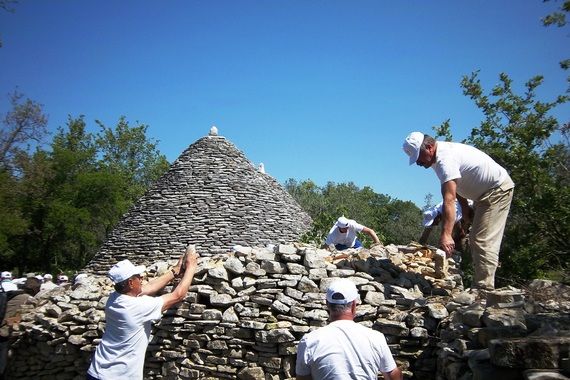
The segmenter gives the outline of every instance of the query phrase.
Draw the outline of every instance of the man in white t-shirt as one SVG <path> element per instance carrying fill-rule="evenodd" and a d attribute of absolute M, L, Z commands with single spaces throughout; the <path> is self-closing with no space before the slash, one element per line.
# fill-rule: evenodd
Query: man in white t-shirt
<path fill-rule="evenodd" d="M 51 274 L 47 273 L 43 275 L 43 282 L 40 289 L 42 291 L 46 290 L 50 290 L 59 286 L 53 282 L 53 277 Z"/>
<path fill-rule="evenodd" d="M 463 210 L 464 221 L 470 216 L 467 212 L 467 199 L 473 199 L 474 214 L 469 239 L 469 244 L 474 266 L 473 284 L 475 288 L 487 290 L 494 289 L 494 277 L 498 265 L 499 251 L 515 186 L 506 170 L 485 153 L 468 145 L 450 142 L 436 141 L 431 137 L 420 132 L 413 132 L 404 141 L 403 148 L 409 159 L 409 165 L 414 163 L 425 168 L 433 168 L 440 181 L 444 204 L 442 216 L 443 225 L 440 238 L 440 245 L 449 257 L 455 248 L 452 231 L 455 220 L 455 200 L 458 200 Z"/>
<path fill-rule="evenodd" d="M 105 307 L 106 325 L 105 333 L 96 349 L 90 366 L 87 373 L 87 380 L 143 379 L 145 353 L 149 343 L 152 322 L 160 319 L 163 312 L 175 304 L 182 301 L 186 295 L 197 267 L 197 255 L 192 245 L 187 251 L 186 255 L 181 257 L 177 265 L 162 275 L 143 285 L 141 275 L 145 270 L 144 266 L 135 266 L 128 260 L 124 260 L 114 265 L 109 272 L 109 276 L 115 285 L 115 291 L 110 295 Z M 185 256 L 185 270 L 178 286 L 170 293 L 157 297 L 150 297 L 164 287 L 180 274 Z"/>
<path fill-rule="evenodd" d="M 296 365 L 296 380 L 329 380 L 362 379 L 376 380 L 380 371 L 386 380 L 399 380 L 403 379 L 401 370 L 397 367 L 383 334 L 353 321 L 356 311 L 356 305 L 359 298 L 359 294 L 354 282 L 347 279 L 340 279 L 331 283 L 327 289 L 326 298 L 331 323 L 303 336 L 298 345 Z"/>
<path fill-rule="evenodd" d="M 423 213 L 423 222 L 424 230 L 419 240 L 419 244 L 426 244 L 429 237 L 434 226 L 438 226 L 440 222 L 443 211 L 443 202 L 438 203 L 438 204 L 427 209 Z M 465 237 L 469 229 L 469 226 L 463 218 L 461 206 L 457 200 L 455 204 L 456 209 L 455 222 L 452 233 L 452 236 L 454 240 L 456 249 L 463 251 L 464 246 L 462 241 Z M 471 217 L 466 219 L 471 220 L 473 211 L 472 207 L 473 203 L 473 200 L 468 200 L 468 212 Z"/>
<path fill-rule="evenodd" d="M 380 242 L 374 230 L 360 224 L 353 220 L 341 216 L 338 219 L 330 230 L 325 242 L 325 247 L 331 249 L 344 250 L 350 248 L 362 248 L 362 243 L 357 238 L 357 233 L 363 232 L 369 235 L 375 244 Z"/>

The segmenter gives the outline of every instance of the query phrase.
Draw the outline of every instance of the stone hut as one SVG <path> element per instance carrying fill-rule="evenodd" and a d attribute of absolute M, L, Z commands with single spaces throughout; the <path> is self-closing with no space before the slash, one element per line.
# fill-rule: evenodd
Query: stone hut
<path fill-rule="evenodd" d="M 156 261 L 178 257 L 189 243 L 195 244 L 201 256 L 209 256 L 230 251 L 234 245 L 263 247 L 270 244 L 295 242 L 311 226 L 311 219 L 275 179 L 259 170 L 228 139 L 217 135 L 217 129 L 213 126 L 209 135 L 198 140 L 187 148 L 156 183 L 131 209 L 121 220 L 108 239 L 87 267 L 86 271 L 104 274 L 113 263 L 127 258 L 136 263 L 149 264 Z"/>

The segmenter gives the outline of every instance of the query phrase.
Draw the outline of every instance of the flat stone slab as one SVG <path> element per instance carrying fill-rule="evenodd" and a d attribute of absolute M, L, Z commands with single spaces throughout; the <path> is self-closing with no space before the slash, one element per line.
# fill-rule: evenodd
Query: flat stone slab
<path fill-rule="evenodd" d="M 560 367 L 561 359 L 565 358 L 569 351 L 570 347 L 570 337 L 544 336 L 540 337 L 513 338 L 505 339 L 494 339 L 489 342 L 489 350 L 492 362 L 495 366 L 514 368 L 534 369 L 538 368 L 545 369 L 556 369 Z"/>

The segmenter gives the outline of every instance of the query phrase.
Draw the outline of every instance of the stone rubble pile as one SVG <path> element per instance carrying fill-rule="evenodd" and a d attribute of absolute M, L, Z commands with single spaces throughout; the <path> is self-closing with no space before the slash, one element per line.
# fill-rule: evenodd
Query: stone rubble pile
<path fill-rule="evenodd" d="M 508 346 L 495 343 L 497 338 L 525 337 L 532 319 L 537 327 L 532 330 L 545 332 L 543 301 L 533 304 L 536 312 L 527 311 L 530 297 L 524 300 L 516 289 L 499 292 L 489 307 L 480 309 L 470 293 L 463 291 L 461 276 L 453 260 L 447 261 L 430 249 L 413 246 L 379 246 L 358 251 L 330 252 L 302 244 L 282 245 L 271 248 L 237 247 L 230 253 L 200 258 L 198 270 L 186 299 L 166 312 L 162 320 L 155 324 L 145 363 L 145 379 L 249 379 L 270 380 L 295 378 L 296 344 L 304 334 L 328 323 L 324 291 L 335 278 L 348 278 L 357 284 L 362 302 L 357 308 L 357 321 L 384 333 L 398 364 L 404 371 L 406 378 L 425 379 L 496 378 L 471 367 L 472 362 L 485 363 L 484 344 L 492 344 L 488 356 L 507 351 Z M 70 289 L 58 289 L 39 295 L 36 306 L 24 315 L 9 370 L 11 379 L 83 379 L 92 353 L 104 330 L 104 306 L 113 285 L 104 276 L 92 276 Z M 551 346 L 550 365 L 568 355 L 568 342 L 561 338 Z M 524 359 L 516 355 L 509 359 L 504 355 L 489 365 L 502 368 Z M 168 271 L 168 262 L 157 262 L 148 269 L 148 278 Z M 557 321 L 563 327 L 568 317 L 559 315 Z M 533 342 L 528 340 L 527 353 L 533 352 Z M 555 345 L 560 350 L 554 355 Z"/>
<path fill-rule="evenodd" d="M 475 293 L 465 292 L 455 295 L 447 305 L 450 315 L 443 325 L 439 334 L 441 349 L 438 354 L 438 367 L 441 371 L 438 375 L 438 379 L 500 379 L 504 380 L 517 379 L 545 380 L 550 379 L 570 379 L 570 287 L 562 284 L 541 280 L 535 280 L 524 290 L 509 287 L 486 293 L 485 300 Z"/>
<path fill-rule="evenodd" d="M 444 268 L 437 268 L 429 250 L 415 252 L 415 248 L 388 246 L 359 251 L 349 250 L 339 254 L 296 243 L 296 245 L 278 245 L 275 249 L 240 247 L 230 254 L 201 258 L 191 289 L 184 302 L 169 310 L 161 321 L 155 325 L 145 364 L 145 378 L 204 378 L 281 379 L 294 377 L 296 344 L 305 333 L 326 324 L 328 316 L 325 305 L 324 291 L 333 278 L 346 277 L 356 282 L 363 303 L 358 308 L 357 321 L 384 332 L 399 363 L 409 375 L 432 378 L 435 367 L 436 333 L 437 324 L 448 315 L 441 299 L 462 282 L 456 269 L 450 268 L 451 275 L 445 278 L 436 278 L 436 271 L 442 277 Z M 51 378 L 70 379 L 83 377 L 92 353 L 104 330 L 104 305 L 112 287 L 109 280 L 101 276 L 94 276 L 70 289 L 58 289 L 40 296 L 37 307 L 24 316 L 10 371 L 12 378 Z M 162 273 L 169 266 L 165 261 L 150 267 L 149 276 Z"/>

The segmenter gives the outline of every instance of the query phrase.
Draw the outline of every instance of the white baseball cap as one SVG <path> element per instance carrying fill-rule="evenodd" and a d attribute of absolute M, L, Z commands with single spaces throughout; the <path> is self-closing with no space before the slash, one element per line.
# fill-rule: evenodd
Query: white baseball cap
<path fill-rule="evenodd" d="M 3 271 L 1 274 L 1 279 L 12 279 L 12 275 L 11 272 L 7 271 Z"/>
<path fill-rule="evenodd" d="M 349 223 L 349 221 L 346 217 L 342 216 L 338 218 L 335 224 L 337 227 L 344 228 L 348 227 Z"/>
<path fill-rule="evenodd" d="M 420 132 L 411 132 L 406 138 L 403 144 L 403 149 L 405 153 L 409 156 L 409 165 L 413 164 L 418 160 L 422 143 L 424 138 L 424 134 Z"/>
<path fill-rule="evenodd" d="M 359 294 L 357 289 L 355 283 L 347 279 L 339 279 L 331 283 L 327 289 L 326 295 L 326 299 L 328 303 L 335 304 L 347 304 L 355 300 L 359 299 Z"/>
<path fill-rule="evenodd" d="M 44 273 L 43 279 L 46 280 L 52 280 L 53 278 L 53 276 L 51 274 L 47 273 L 45 275 Z"/>
<path fill-rule="evenodd" d="M 143 273 L 145 270 L 145 265 L 136 266 L 131 263 L 128 259 L 126 259 L 115 264 L 109 271 L 108 275 L 111 280 L 115 283 L 119 283 L 126 280 L 135 275 Z"/>
<path fill-rule="evenodd" d="M 435 219 L 438 215 L 440 211 L 440 209 L 434 208 L 424 211 L 423 216 L 423 223 L 424 227 L 428 227 L 432 225 Z"/>

